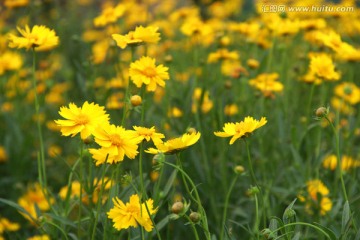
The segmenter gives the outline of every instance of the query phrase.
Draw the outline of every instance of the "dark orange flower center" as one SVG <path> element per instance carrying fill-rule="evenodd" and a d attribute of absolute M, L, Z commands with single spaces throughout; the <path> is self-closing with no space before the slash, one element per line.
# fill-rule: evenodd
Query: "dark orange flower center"
<path fill-rule="evenodd" d="M 89 117 L 86 115 L 81 113 L 81 114 L 78 115 L 75 121 L 77 125 L 84 125 L 90 122 Z"/>
<path fill-rule="evenodd" d="M 147 67 L 143 70 L 143 74 L 148 77 L 151 78 L 151 77 L 155 77 L 157 73 L 156 74 L 156 69 L 152 67 Z"/>

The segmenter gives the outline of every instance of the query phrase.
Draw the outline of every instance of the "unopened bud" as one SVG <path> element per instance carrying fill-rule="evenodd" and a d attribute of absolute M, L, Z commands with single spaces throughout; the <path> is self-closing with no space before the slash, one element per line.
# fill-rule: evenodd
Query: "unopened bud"
<path fill-rule="evenodd" d="M 237 165 L 236 167 L 235 165 L 234 171 L 236 174 L 240 174 L 244 172 L 244 170 L 245 170 L 243 166 L 239 165 Z"/>
<path fill-rule="evenodd" d="M 184 204 L 182 202 L 178 201 L 179 202 L 175 202 L 172 206 L 171 209 L 172 213 L 177 214 L 181 213 L 182 212 L 184 208 Z"/>
<path fill-rule="evenodd" d="M 93 142 L 93 138 L 94 137 L 90 136 L 84 139 L 81 140 L 87 145 L 92 143 Z"/>
<path fill-rule="evenodd" d="M 200 221 L 201 217 L 201 215 L 197 212 L 191 212 L 191 214 L 189 216 L 190 220 L 194 223 L 196 223 Z"/>
<path fill-rule="evenodd" d="M 316 117 L 321 118 L 322 118 L 328 115 L 329 111 L 329 108 L 322 107 L 318 107 L 320 108 L 316 109 L 315 113 Z"/>
<path fill-rule="evenodd" d="M 187 131 L 188 134 L 192 134 L 197 132 L 196 129 L 191 127 L 192 128 L 188 128 Z"/>
<path fill-rule="evenodd" d="M 135 107 L 141 105 L 142 101 L 142 98 L 138 95 L 132 95 L 130 99 L 131 105 Z"/>

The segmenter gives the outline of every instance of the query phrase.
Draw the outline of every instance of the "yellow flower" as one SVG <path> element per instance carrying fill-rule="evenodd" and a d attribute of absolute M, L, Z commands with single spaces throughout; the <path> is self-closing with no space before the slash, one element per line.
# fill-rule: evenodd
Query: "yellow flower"
<path fill-rule="evenodd" d="M 316 76 L 326 80 L 332 81 L 331 80 L 335 81 L 340 79 L 340 75 L 339 73 L 335 71 L 335 67 L 332 60 L 330 56 L 326 54 L 317 54 L 310 56 L 310 71 L 314 73 Z"/>
<path fill-rule="evenodd" d="M 46 211 L 50 209 L 50 207 L 49 203 L 46 199 L 44 194 L 44 190 L 46 193 L 46 190 L 41 189 L 41 188 L 40 184 L 36 183 L 34 184 L 29 186 L 26 193 L 18 199 L 18 204 L 26 210 L 30 215 L 33 219 L 37 219 L 39 217 L 37 214 L 37 208 L 42 211 Z M 22 213 L 21 213 L 25 218 L 32 222 L 32 220 L 29 216 Z M 53 203 L 55 199 L 51 198 L 50 199 L 50 203 Z"/>
<path fill-rule="evenodd" d="M 213 106 L 213 101 L 210 99 L 208 90 L 204 92 L 201 108 L 201 110 L 204 114 L 205 113 L 209 112 L 212 108 Z M 200 88 L 195 88 L 193 95 L 193 101 L 192 108 L 192 112 L 196 113 L 199 107 L 200 106 L 198 106 L 201 101 L 202 91 L 204 91 Z"/>
<path fill-rule="evenodd" d="M 0 218 L 0 237 L 1 235 L 4 231 L 16 231 L 20 229 L 20 225 L 17 223 L 10 222 L 7 218 L 2 218 L 4 217 Z"/>
<path fill-rule="evenodd" d="M 133 31 L 130 31 L 128 34 L 124 35 L 116 34 L 112 34 L 112 38 L 116 41 L 117 46 L 118 46 L 122 49 L 126 48 L 127 45 L 137 45 L 145 43 L 157 43 L 160 39 L 160 33 L 156 32 L 158 31 L 158 27 L 154 27 L 150 26 L 146 27 L 140 26 Z"/>
<path fill-rule="evenodd" d="M 144 151 L 151 154 L 157 154 L 161 152 L 165 154 L 173 154 L 183 150 L 196 143 L 200 138 L 201 134 L 198 132 L 191 132 L 193 133 L 188 133 L 184 134 L 180 137 L 169 140 L 165 142 L 161 142 L 156 145 L 157 149 L 153 148 L 149 148 L 148 150 Z"/>
<path fill-rule="evenodd" d="M 207 61 L 208 63 L 212 63 L 217 62 L 220 60 L 238 60 L 239 58 L 239 54 L 235 51 L 231 51 L 231 52 L 227 49 L 218 49 L 217 51 L 209 54 Z"/>
<path fill-rule="evenodd" d="M 312 208 L 318 209 L 321 215 L 325 215 L 328 211 L 330 211 L 332 207 L 332 203 L 330 199 L 328 197 L 329 193 L 329 189 L 318 179 L 314 179 L 307 182 L 307 190 L 309 195 L 309 199 L 307 199 L 306 209 L 309 213 L 313 214 Z"/>
<path fill-rule="evenodd" d="M 178 118 L 183 116 L 183 114 L 182 110 L 176 107 L 171 107 L 173 108 L 169 109 L 168 113 L 168 117 Z"/>
<path fill-rule="evenodd" d="M 331 100 L 331 106 L 336 110 L 337 110 L 346 115 L 353 115 L 355 112 L 355 108 L 342 99 L 337 97 L 332 97 Z"/>
<path fill-rule="evenodd" d="M 343 82 L 335 87 L 334 90 L 335 94 L 346 101 L 347 102 L 352 105 L 354 105 L 360 102 L 360 88 L 355 85 L 354 83 L 348 82 Z"/>
<path fill-rule="evenodd" d="M 162 140 L 161 139 L 165 137 L 162 133 L 157 133 L 154 126 L 150 128 L 141 127 L 137 126 L 133 126 L 134 130 L 135 130 L 134 135 L 134 137 L 139 139 L 148 141 L 152 140 L 155 145 L 160 142 L 162 142 Z"/>
<path fill-rule="evenodd" d="M 250 68 L 255 69 L 257 69 L 260 65 L 259 61 L 255 59 L 252 58 L 247 60 L 247 64 Z"/>
<path fill-rule="evenodd" d="M 86 101 L 81 108 L 77 107 L 74 103 L 70 103 L 68 107 L 61 107 L 59 113 L 63 117 L 67 120 L 55 120 L 56 124 L 61 127 L 62 135 L 67 136 L 71 135 L 73 138 L 76 134 L 80 133 L 82 139 L 89 137 L 94 131 L 96 127 L 100 124 L 102 125 L 108 123 L 109 119 L 108 114 L 104 111 L 104 107 L 100 107 L 98 104 L 90 103 L 90 104 Z"/>
<path fill-rule="evenodd" d="M 17 28 L 20 33 L 23 37 L 18 37 L 12 34 L 9 35 L 9 47 L 14 48 L 24 48 L 28 49 L 33 48 L 37 51 L 45 51 L 55 48 L 59 43 L 59 39 L 54 30 L 50 30 L 50 29 L 46 27 L 41 25 L 37 25 L 33 26 L 32 31 L 26 24 L 25 29 Z"/>
<path fill-rule="evenodd" d="M 29 4 L 29 0 L 5 0 L 4 5 L 6 6 L 4 7 L 13 8 L 27 6 Z"/>
<path fill-rule="evenodd" d="M 8 158 L 5 148 L 2 146 L 0 146 L 0 162 L 5 162 L 9 159 Z"/>
<path fill-rule="evenodd" d="M 129 202 L 125 204 L 117 197 L 113 198 L 114 207 L 107 213 L 109 219 L 112 219 L 114 228 L 118 230 L 124 229 L 128 229 L 130 227 L 138 227 L 139 224 L 149 233 L 153 228 L 153 224 L 151 219 L 151 215 L 155 214 L 157 211 L 157 207 L 155 210 L 154 208 L 152 199 L 148 199 L 145 203 L 140 203 L 139 196 L 134 194 L 130 198 Z"/>
<path fill-rule="evenodd" d="M 343 171 L 347 171 L 352 168 L 360 167 L 360 161 L 356 160 L 355 161 L 352 157 L 345 155 L 343 155 L 341 159 L 341 168 Z M 324 160 L 323 161 L 323 167 L 329 169 L 333 171 L 336 169 L 337 165 L 337 157 L 333 154 L 326 156 Z"/>
<path fill-rule="evenodd" d="M 224 111 L 225 115 L 230 116 L 232 116 L 238 113 L 238 108 L 236 104 L 229 104 L 231 105 L 226 105 L 224 109 Z"/>
<path fill-rule="evenodd" d="M 131 79 L 138 88 L 142 88 L 140 87 L 145 83 L 147 91 L 155 91 L 158 85 L 164 88 L 165 84 L 165 80 L 169 80 L 168 68 L 163 66 L 162 64 L 157 66 L 155 64 L 155 59 L 148 57 L 144 56 L 138 60 L 130 64 L 129 74 Z"/>
<path fill-rule="evenodd" d="M 245 117 L 244 121 L 239 122 L 235 123 L 225 123 L 224 127 L 223 128 L 224 132 L 214 132 L 215 135 L 219 137 L 232 137 L 230 141 L 230 145 L 231 145 L 239 138 L 247 137 L 253 132 L 257 129 L 263 126 L 267 123 L 266 117 L 262 117 L 259 121 L 249 116 Z"/>
<path fill-rule="evenodd" d="M 102 147 L 99 149 L 89 149 L 89 151 L 93 156 L 96 162 L 96 165 L 99 165 L 105 162 L 112 164 L 123 160 L 126 155 L 129 159 L 134 159 L 138 153 L 138 145 L 143 139 L 139 137 L 136 137 L 134 131 L 126 130 L 123 127 L 107 124 L 100 126 L 95 130 L 93 134 L 95 138 L 95 142 L 99 144 Z"/>
<path fill-rule="evenodd" d="M 126 9 L 125 5 L 121 4 L 119 4 L 114 7 L 110 6 L 106 6 L 102 11 L 100 15 L 94 19 L 94 24 L 96 27 L 100 27 L 105 26 L 111 23 L 115 23 L 118 19 L 124 15 Z"/>
<path fill-rule="evenodd" d="M 278 81 L 277 80 L 279 76 L 277 73 L 272 73 L 270 74 L 264 73 L 259 75 L 255 78 L 249 80 L 249 85 L 254 87 L 262 92 L 264 96 L 269 97 L 273 97 L 273 92 L 282 92 L 284 87 L 282 83 Z"/>
<path fill-rule="evenodd" d="M 4 74 L 5 71 L 17 70 L 21 68 L 23 63 L 21 55 L 8 51 L 6 51 L 0 55 L 0 75 Z"/>
<path fill-rule="evenodd" d="M 50 237 L 48 235 L 44 234 L 45 235 L 36 235 L 32 237 L 27 238 L 27 240 L 50 240 Z"/>

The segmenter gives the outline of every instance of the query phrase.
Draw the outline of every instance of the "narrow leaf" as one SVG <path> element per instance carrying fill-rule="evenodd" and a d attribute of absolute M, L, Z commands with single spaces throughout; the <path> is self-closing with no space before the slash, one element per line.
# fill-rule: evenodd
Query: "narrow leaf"
<path fill-rule="evenodd" d="M 350 210 L 349 203 L 350 202 L 346 201 L 343 207 L 342 218 L 342 225 L 341 232 L 342 234 L 345 233 L 347 225 L 350 219 Z"/>

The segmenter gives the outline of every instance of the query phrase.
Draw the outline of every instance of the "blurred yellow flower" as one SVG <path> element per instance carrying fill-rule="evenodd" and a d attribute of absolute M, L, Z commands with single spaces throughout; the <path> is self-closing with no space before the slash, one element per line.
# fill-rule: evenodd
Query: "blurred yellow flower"
<path fill-rule="evenodd" d="M 110 6 L 105 6 L 100 15 L 94 19 L 94 26 L 96 27 L 100 27 L 105 26 L 112 23 L 116 23 L 117 20 L 124 15 L 126 9 L 125 5 L 121 4 L 119 4 L 114 7 Z"/>
<path fill-rule="evenodd" d="M 138 153 L 138 144 L 142 141 L 142 137 L 137 137 L 133 130 L 127 130 L 121 126 L 117 126 L 108 124 L 103 124 L 97 127 L 93 133 L 95 138 L 95 142 L 101 146 L 101 149 L 89 149 L 89 152 L 92 154 L 97 166 L 105 162 L 112 164 L 123 160 L 126 155 L 129 159 L 134 159 Z"/>
<path fill-rule="evenodd" d="M 351 157 L 346 155 L 343 155 L 341 159 L 341 168 L 343 171 L 347 171 L 351 169 L 351 168 L 355 168 L 360 167 L 360 162 L 359 160 L 355 160 Z M 337 162 L 337 157 L 333 154 L 332 154 L 325 157 L 322 164 L 324 168 L 329 169 L 333 171 L 336 169 L 338 161 Z"/>
<path fill-rule="evenodd" d="M 158 27 L 147 26 L 149 27 L 137 26 L 134 31 L 130 31 L 128 34 L 124 35 L 116 34 L 112 34 L 112 37 L 115 41 L 117 45 L 118 46 L 122 49 L 126 48 L 128 44 L 129 46 L 136 45 L 147 43 L 157 43 L 160 39 L 160 34 L 158 31 Z"/>
<path fill-rule="evenodd" d="M 9 159 L 8 158 L 5 148 L 2 146 L 0 146 L 0 162 L 5 162 Z"/>
<path fill-rule="evenodd" d="M 231 145 L 239 138 L 248 137 L 253 132 L 257 129 L 263 126 L 267 123 L 267 121 L 265 117 L 263 117 L 259 120 L 257 120 L 252 117 L 248 116 L 249 117 L 245 117 L 244 121 L 233 123 L 225 123 L 224 127 L 223 128 L 224 132 L 214 132 L 215 135 L 219 137 L 232 137 L 229 144 Z"/>
<path fill-rule="evenodd" d="M 36 220 L 39 216 L 38 217 L 37 212 L 36 208 L 42 211 L 46 211 L 50 209 L 50 206 L 44 194 L 44 191 L 46 194 L 47 190 L 46 189 L 42 189 L 39 183 L 34 183 L 36 184 L 29 185 L 29 186 L 26 193 L 18 199 L 18 204 L 26 210 L 27 212 L 32 218 Z M 33 223 L 33 220 L 27 215 L 21 212 L 22 215 L 31 222 Z M 50 204 L 54 202 L 54 198 L 49 197 Z"/>
<path fill-rule="evenodd" d="M 339 111 L 344 114 L 347 115 L 353 115 L 355 112 L 356 111 L 354 107 L 342 99 L 338 97 L 332 97 L 331 100 L 331 105 L 335 110 Z"/>
<path fill-rule="evenodd" d="M 212 63 L 217 62 L 221 60 L 238 60 L 239 58 L 239 54 L 235 51 L 231 51 L 231 53 L 228 49 L 224 49 L 222 48 L 220 49 L 219 49 L 215 52 L 210 53 L 207 60 L 208 63 Z"/>
<path fill-rule="evenodd" d="M 50 237 L 48 235 L 44 234 L 45 235 L 36 235 L 32 237 L 27 238 L 26 240 L 50 240 Z"/>
<path fill-rule="evenodd" d="M 138 60 L 130 64 L 129 74 L 131 79 L 138 88 L 141 88 L 145 83 L 147 91 L 155 91 L 158 85 L 164 88 L 165 84 L 165 80 L 169 80 L 168 68 L 161 64 L 157 66 L 155 64 L 155 59 L 149 57 L 143 56 Z"/>
<path fill-rule="evenodd" d="M 8 220 L 7 218 L 1 217 L 0 220 L 0 236 L 1 238 L 1 234 L 6 231 L 16 231 L 20 229 L 20 225 L 18 223 L 14 223 Z"/>
<path fill-rule="evenodd" d="M 171 107 L 173 108 L 169 109 L 168 113 L 168 117 L 178 118 L 183 116 L 183 112 L 181 111 L 182 110 L 176 107 Z"/>
<path fill-rule="evenodd" d="M 73 138 L 76 134 L 80 133 L 81 139 L 85 139 L 90 136 L 94 132 L 95 128 L 99 125 L 107 124 L 109 120 L 109 115 L 105 113 L 104 107 L 99 106 L 98 104 L 90 103 L 90 104 L 86 101 L 81 108 L 77 107 L 74 103 L 70 103 L 68 108 L 64 106 L 60 108 L 59 114 L 67 120 L 55 120 L 56 124 L 61 127 L 61 131 L 63 136 L 67 136 L 71 135 Z"/>
<path fill-rule="evenodd" d="M 7 51 L 5 52 L 0 54 L 0 76 L 6 72 L 7 71 L 17 70 L 21 68 L 23 63 L 22 56 L 16 53 L 10 52 L 11 51 Z"/>
<path fill-rule="evenodd" d="M 330 56 L 326 54 L 316 54 L 310 56 L 310 71 L 314 73 L 316 76 L 321 78 L 325 80 L 334 81 L 339 80 L 341 75 L 340 74 L 340 73 L 335 71 L 335 67 L 332 60 Z"/>
<path fill-rule="evenodd" d="M 27 6 L 29 4 L 29 0 L 5 0 L 4 5 L 5 7 L 12 8 Z"/>
<path fill-rule="evenodd" d="M 237 114 L 238 112 L 238 108 L 236 104 L 228 104 L 230 105 L 226 105 L 224 109 L 224 114 L 228 116 L 232 116 Z"/>
<path fill-rule="evenodd" d="M 253 58 L 251 58 L 247 60 L 247 64 L 249 67 L 253 69 L 257 69 L 260 65 L 259 61 Z"/>
<path fill-rule="evenodd" d="M 203 91 L 202 89 L 197 87 L 194 91 L 193 96 L 192 111 L 193 113 L 197 112 L 198 108 L 200 107 L 202 112 L 205 113 L 207 113 L 212 109 L 213 105 L 213 101 L 210 99 L 208 91 L 205 91 L 203 97 L 201 106 L 198 106 L 201 101 L 202 91 Z"/>
<path fill-rule="evenodd" d="M 279 76 L 277 73 L 272 73 L 270 74 L 266 73 L 262 73 L 264 74 L 259 74 L 256 78 L 252 79 L 249 80 L 249 85 L 261 91 L 265 97 L 273 97 L 273 92 L 282 92 L 284 88 L 283 84 L 277 80 Z"/>
<path fill-rule="evenodd" d="M 109 219 L 112 219 L 113 223 L 113 227 L 118 230 L 127 229 L 131 227 L 137 228 L 140 224 L 148 233 L 154 228 L 151 218 L 151 216 L 157 212 L 157 208 L 154 209 L 153 200 L 151 199 L 146 200 L 146 203 L 140 203 L 140 199 L 138 195 L 134 194 L 130 198 L 129 202 L 125 204 L 117 197 L 113 198 L 114 207 L 107 213 Z"/>
<path fill-rule="evenodd" d="M 335 95 L 336 95 L 348 103 L 352 105 L 354 105 L 360 102 L 360 88 L 356 85 L 354 83 L 348 82 L 342 82 L 334 88 L 334 91 Z"/>
<path fill-rule="evenodd" d="M 166 154 L 173 154 L 181 151 L 185 149 L 194 144 L 200 139 L 201 133 L 197 132 L 191 132 L 193 133 L 188 133 L 184 134 L 180 137 L 169 140 L 165 142 L 161 142 L 156 144 L 156 149 L 154 148 L 150 148 L 144 152 L 146 152 L 152 154 L 157 154 L 160 152 Z"/>
<path fill-rule="evenodd" d="M 307 200 L 306 206 L 306 210 L 311 214 L 313 214 L 313 209 L 315 209 L 319 211 L 321 215 L 324 215 L 332 209 L 332 202 L 328 197 L 329 193 L 329 189 L 318 179 L 313 179 L 315 180 L 310 180 L 306 183 L 307 187 L 307 191 L 309 195 L 309 197 Z M 302 200 L 306 200 L 306 197 L 305 199 Z"/>
<path fill-rule="evenodd" d="M 24 30 L 18 27 L 17 30 L 21 33 L 22 37 L 15 36 L 14 34 L 9 34 L 9 48 L 25 48 L 28 50 L 32 48 L 36 51 L 45 51 L 50 50 L 56 47 L 59 43 L 59 38 L 56 34 L 54 30 L 50 30 L 50 29 L 42 25 L 35 25 L 31 30 L 27 24 Z"/>

